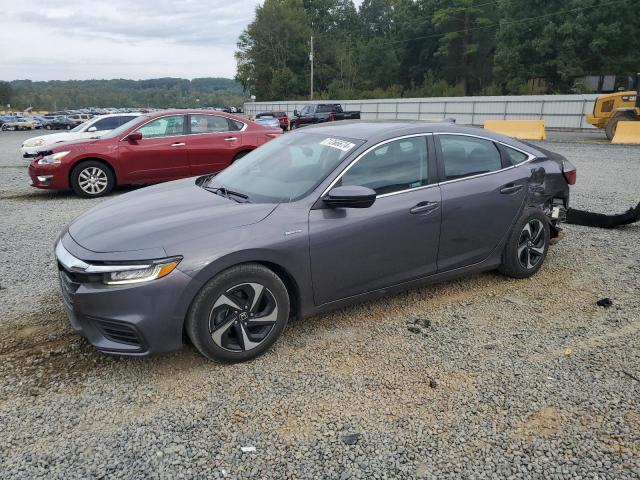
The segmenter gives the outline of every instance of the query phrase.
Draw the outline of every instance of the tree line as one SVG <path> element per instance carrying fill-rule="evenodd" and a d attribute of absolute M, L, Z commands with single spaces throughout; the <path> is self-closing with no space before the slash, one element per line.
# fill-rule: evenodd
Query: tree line
<path fill-rule="evenodd" d="M 319 98 L 368 98 L 580 92 L 583 88 L 578 79 L 587 75 L 613 74 L 622 77 L 640 70 L 640 17 L 637 13 L 637 0 L 364 0 L 357 9 L 352 0 L 266 0 L 256 10 L 254 19 L 242 33 L 237 44 L 237 80 L 259 100 L 303 99 L 309 96 L 310 82 L 309 39 L 314 36 L 314 89 Z"/>
<path fill-rule="evenodd" d="M 41 81 L 19 80 L 8 82 L 0 82 L 0 111 L 10 103 L 11 109 L 20 110 L 31 107 L 37 110 L 46 111 L 92 107 L 171 108 L 179 108 L 241 106 L 246 99 L 242 86 L 234 80 L 225 78 L 197 78 L 192 80 L 176 78 L 161 78 L 145 80 L 126 80 L 122 79 L 104 80 Z"/>

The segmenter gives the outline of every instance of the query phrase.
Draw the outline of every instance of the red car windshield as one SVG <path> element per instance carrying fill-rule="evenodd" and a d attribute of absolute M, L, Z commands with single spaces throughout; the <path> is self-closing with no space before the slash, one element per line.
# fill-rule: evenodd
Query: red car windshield
<path fill-rule="evenodd" d="M 101 136 L 102 139 L 107 138 L 113 138 L 119 136 L 130 128 L 143 122 L 147 120 L 149 116 L 142 116 L 136 117 L 111 131 Z"/>

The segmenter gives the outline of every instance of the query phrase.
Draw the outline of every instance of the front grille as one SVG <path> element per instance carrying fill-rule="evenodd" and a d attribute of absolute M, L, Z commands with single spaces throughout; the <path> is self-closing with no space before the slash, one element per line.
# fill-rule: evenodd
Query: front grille
<path fill-rule="evenodd" d="M 95 323 L 105 338 L 117 343 L 121 343 L 142 348 L 143 345 L 142 340 L 136 329 L 133 325 L 117 321 L 103 319 L 93 318 Z"/>
<path fill-rule="evenodd" d="M 74 280 L 66 271 L 61 269 L 59 273 L 60 282 L 63 299 L 66 305 L 71 309 L 73 308 L 73 303 L 76 292 L 80 286 L 80 283 Z"/>

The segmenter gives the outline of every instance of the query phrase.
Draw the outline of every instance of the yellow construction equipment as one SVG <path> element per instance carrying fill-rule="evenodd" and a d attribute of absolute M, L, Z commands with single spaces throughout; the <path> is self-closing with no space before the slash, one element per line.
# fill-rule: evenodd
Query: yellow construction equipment
<path fill-rule="evenodd" d="M 621 122 L 640 121 L 640 75 L 639 73 L 637 82 L 638 86 L 636 91 L 629 91 L 619 92 L 598 97 L 594 105 L 593 113 L 586 116 L 586 121 L 597 128 L 605 130 L 606 135 L 609 140 L 613 140 L 616 135 L 616 131 Z"/>
<path fill-rule="evenodd" d="M 640 144 L 640 121 L 625 121 L 618 124 L 616 130 L 615 135 L 612 140 L 612 144 Z"/>
<path fill-rule="evenodd" d="M 546 140 L 545 125 L 543 120 L 486 120 L 484 124 L 484 128 L 491 131 L 520 139 L 537 140 Z"/>

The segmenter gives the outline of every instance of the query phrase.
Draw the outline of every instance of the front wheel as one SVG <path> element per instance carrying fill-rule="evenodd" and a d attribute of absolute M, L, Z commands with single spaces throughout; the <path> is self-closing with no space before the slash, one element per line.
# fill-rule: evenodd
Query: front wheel
<path fill-rule="evenodd" d="M 109 193 L 113 188 L 115 184 L 115 180 L 113 172 L 104 163 L 97 161 L 86 161 L 80 163 L 74 167 L 71 173 L 71 185 L 75 193 L 80 196 L 86 198 L 100 197 Z"/>
<path fill-rule="evenodd" d="M 605 127 L 605 132 L 607 139 L 611 141 L 615 136 L 617 128 L 619 122 L 626 121 L 636 121 L 636 118 L 630 115 L 624 114 L 623 115 L 619 115 L 615 117 L 608 122 Z"/>
<path fill-rule="evenodd" d="M 209 281 L 198 294 L 192 304 L 186 320 L 186 332 L 191 341 L 201 354 L 210 359 L 227 362 L 242 362 L 259 356 L 274 344 L 284 330 L 288 321 L 290 304 L 287 289 L 281 280 L 273 271 L 259 264 L 246 264 L 230 268 Z"/>
<path fill-rule="evenodd" d="M 527 210 L 520 220 L 515 225 L 507 241 L 503 255 L 502 263 L 499 269 L 501 273 L 514 278 L 527 278 L 535 274 L 541 267 L 546 257 L 549 245 L 550 233 L 549 220 L 540 210 L 531 208 Z"/>

